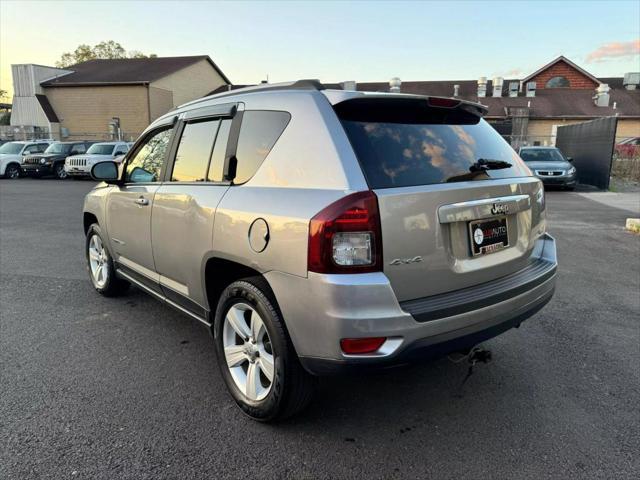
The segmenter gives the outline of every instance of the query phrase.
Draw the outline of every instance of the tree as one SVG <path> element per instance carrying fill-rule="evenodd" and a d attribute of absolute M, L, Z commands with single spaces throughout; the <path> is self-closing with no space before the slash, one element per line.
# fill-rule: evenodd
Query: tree
<path fill-rule="evenodd" d="M 63 68 L 93 59 L 112 59 L 135 58 L 156 58 L 156 54 L 147 55 L 139 51 L 134 51 L 128 52 L 117 42 L 111 40 L 100 42 L 92 47 L 86 44 L 81 44 L 72 52 L 65 52 L 56 64 L 57 67 Z"/>

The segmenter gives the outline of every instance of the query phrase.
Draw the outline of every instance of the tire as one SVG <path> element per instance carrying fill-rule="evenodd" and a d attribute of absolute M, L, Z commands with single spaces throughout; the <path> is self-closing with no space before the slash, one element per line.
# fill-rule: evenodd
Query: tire
<path fill-rule="evenodd" d="M 291 342 L 275 299 L 266 281 L 260 277 L 251 277 L 232 283 L 223 291 L 216 310 L 213 328 L 215 348 L 221 373 L 230 394 L 241 411 L 253 419 L 264 422 L 280 420 L 291 416 L 303 410 L 311 400 L 315 389 L 316 379 L 303 369 Z M 239 312 L 243 314 L 234 318 L 245 323 L 241 330 L 247 334 L 244 341 L 229 319 Z M 256 333 L 252 332 L 251 326 L 256 324 L 256 313 L 266 333 L 255 327 Z M 259 383 L 257 387 L 251 389 L 250 370 Z M 269 361 L 272 362 L 270 382 L 267 374 Z M 256 351 L 251 361 L 251 352 L 245 352 L 253 347 Z M 245 386 L 241 385 L 243 375 L 245 379 Z"/>
<path fill-rule="evenodd" d="M 64 163 L 59 163 L 54 165 L 54 173 L 55 177 L 59 180 L 63 180 L 67 179 L 69 175 L 68 174 L 64 168 Z"/>
<path fill-rule="evenodd" d="M 4 177 L 8 179 L 17 179 L 20 177 L 21 171 L 20 166 L 14 163 L 12 163 L 6 166 Z"/>
<path fill-rule="evenodd" d="M 100 228 L 98 224 L 94 223 L 89 228 L 86 236 L 85 251 L 87 262 L 87 267 L 91 282 L 97 292 L 107 297 L 119 296 L 126 292 L 129 286 L 128 282 L 116 276 L 112 257 L 108 250 Z M 97 274 L 97 264 L 101 269 L 101 275 Z"/>

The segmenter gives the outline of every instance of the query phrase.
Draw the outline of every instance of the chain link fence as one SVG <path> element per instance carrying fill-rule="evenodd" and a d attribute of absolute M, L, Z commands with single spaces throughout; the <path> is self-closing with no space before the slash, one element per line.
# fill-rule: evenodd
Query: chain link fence
<path fill-rule="evenodd" d="M 0 140 L 7 141 L 23 141 L 43 139 L 50 139 L 64 141 L 76 141 L 85 140 L 97 142 L 115 141 L 122 140 L 120 141 L 132 142 L 136 140 L 139 134 L 138 132 L 120 132 L 120 139 L 117 134 L 108 131 L 102 132 L 78 132 L 64 131 L 62 136 L 59 132 L 51 133 L 47 127 L 23 126 L 1 125 L 0 128 Z"/>

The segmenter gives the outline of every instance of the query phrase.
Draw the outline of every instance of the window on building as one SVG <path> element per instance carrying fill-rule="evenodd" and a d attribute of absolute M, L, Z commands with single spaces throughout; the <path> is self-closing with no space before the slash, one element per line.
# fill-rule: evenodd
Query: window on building
<path fill-rule="evenodd" d="M 237 162 L 237 168 L 234 183 L 238 184 L 246 182 L 253 176 L 273 147 L 275 143 L 286 127 L 291 117 L 289 113 L 277 111 L 245 111 L 243 115 L 236 154 Z"/>
<path fill-rule="evenodd" d="M 160 175 L 167 151 L 173 128 L 169 127 L 154 132 L 149 136 L 145 140 L 132 157 L 127 164 L 125 179 L 128 182 L 139 183 L 156 182 L 160 181 Z"/>
<path fill-rule="evenodd" d="M 201 182 L 205 181 L 213 146 L 220 121 L 218 119 L 189 123 L 185 125 L 178 147 L 171 177 L 171 181 L 184 182 Z"/>
<path fill-rule="evenodd" d="M 566 88 L 570 87 L 570 83 L 566 77 L 562 76 L 555 76 L 548 80 L 545 86 L 545 88 Z"/>

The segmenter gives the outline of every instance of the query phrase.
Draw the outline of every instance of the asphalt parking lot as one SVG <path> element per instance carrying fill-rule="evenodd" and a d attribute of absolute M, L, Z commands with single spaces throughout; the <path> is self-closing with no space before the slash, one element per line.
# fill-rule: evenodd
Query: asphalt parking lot
<path fill-rule="evenodd" d="M 323 379 L 313 405 L 301 415 L 278 426 L 258 424 L 244 417 L 232 404 L 219 375 L 209 334 L 203 327 L 135 289 L 119 300 L 102 298 L 93 291 L 84 267 L 81 209 L 83 196 L 93 185 L 89 182 L 20 179 L 15 181 L 0 180 L 0 479 L 55 478 L 497 478 L 636 478 L 640 469 L 640 236 L 623 231 L 624 219 L 632 213 L 574 193 L 549 192 L 550 232 L 556 237 L 561 265 L 556 296 L 546 308 L 518 328 L 486 343 L 493 353 L 493 363 L 479 366 L 463 388 L 459 388 L 468 368 L 445 360 L 370 376 Z"/>

